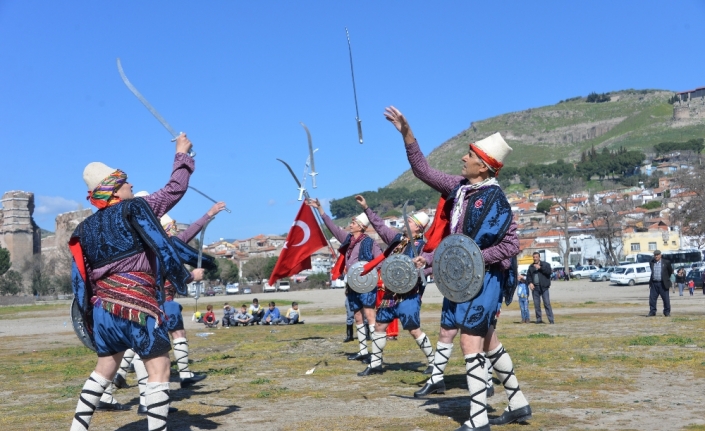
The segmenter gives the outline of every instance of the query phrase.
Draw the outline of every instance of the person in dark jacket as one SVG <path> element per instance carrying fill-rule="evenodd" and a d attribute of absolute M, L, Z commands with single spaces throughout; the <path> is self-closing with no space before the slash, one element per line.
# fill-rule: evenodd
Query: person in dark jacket
<path fill-rule="evenodd" d="M 527 271 L 527 280 L 532 293 L 536 317 L 536 323 L 543 323 L 541 309 L 541 300 L 543 299 L 547 317 L 550 324 L 554 324 L 554 317 L 550 301 L 549 289 L 551 284 L 550 279 L 552 269 L 548 263 L 540 261 L 540 255 L 536 251 L 532 256 L 534 261 Z"/>
<path fill-rule="evenodd" d="M 651 270 L 651 276 L 649 281 L 650 291 L 649 304 L 650 310 L 648 316 L 656 316 L 656 310 L 657 300 L 660 295 L 662 299 L 664 307 L 663 312 L 666 317 L 670 316 L 671 307 L 670 302 L 669 290 L 671 286 L 671 282 L 670 278 L 673 273 L 673 268 L 670 261 L 663 259 L 659 250 L 655 250 L 653 259 L 649 263 Z"/>

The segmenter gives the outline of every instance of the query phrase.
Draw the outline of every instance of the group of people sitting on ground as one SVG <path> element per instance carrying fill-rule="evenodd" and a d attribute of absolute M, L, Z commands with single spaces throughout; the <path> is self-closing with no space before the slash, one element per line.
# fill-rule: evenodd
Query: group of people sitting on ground
<path fill-rule="evenodd" d="M 285 315 L 281 315 L 280 311 L 274 302 L 270 302 L 267 309 L 259 305 L 258 299 L 254 298 L 251 305 L 243 304 L 238 311 L 228 303 L 224 303 L 222 323 L 222 327 L 227 328 L 232 326 L 267 325 L 302 324 L 305 322 L 301 319 L 301 313 L 297 302 L 293 302 Z M 206 313 L 202 316 L 196 316 L 199 323 L 204 323 L 207 327 L 216 328 L 221 321 L 216 319 L 212 305 L 208 305 Z"/>

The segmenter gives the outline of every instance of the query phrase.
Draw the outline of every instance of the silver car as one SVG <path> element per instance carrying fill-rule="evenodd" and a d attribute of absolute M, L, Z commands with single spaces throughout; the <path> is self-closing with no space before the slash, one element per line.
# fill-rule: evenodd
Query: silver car
<path fill-rule="evenodd" d="M 611 273 L 614 272 L 614 271 L 616 267 L 611 266 L 609 267 L 604 267 L 600 269 L 596 272 L 590 275 L 590 279 L 593 281 L 609 281 L 610 279 Z"/>

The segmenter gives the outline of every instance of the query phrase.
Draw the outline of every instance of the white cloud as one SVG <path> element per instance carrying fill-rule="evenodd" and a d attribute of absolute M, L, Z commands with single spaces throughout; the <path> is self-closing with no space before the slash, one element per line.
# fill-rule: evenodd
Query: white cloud
<path fill-rule="evenodd" d="M 268 206 L 272 206 L 276 205 L 276 201 L 274 199 L 270 199 L 267 204 Z"/>
<path fill-rule="evenodd" d="M 34 214 L 38 216 L 55 215 L 79 209 L 82 205 L 78 202 L 58 196 L 37 196 Z"/>

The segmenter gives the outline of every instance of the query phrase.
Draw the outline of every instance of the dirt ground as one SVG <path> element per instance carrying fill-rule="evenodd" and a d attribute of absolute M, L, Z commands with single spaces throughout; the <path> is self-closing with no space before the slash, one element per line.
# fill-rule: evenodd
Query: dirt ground
<path fill-rule="evenodd" d="M 343 344 L 345 316 L 341 312 L 344 299 L 342 289 L 212 297 L 198 301 L 199 309 L 212 302 L 218 311 L 226 301 L 235 306 L 257 297 L 262 304 L 274 299 L 305 302 L 301 309 L 307 325 L 297 325 L 296 332 L 283 333 L 290 328 L 253 328 L 259 332 L 235 333 L 245 328 L 208 330 L 188 319 L 196 306 L 191 298 L 182 300 L 195 371 L 212 370 L 204 384 L 195 390 L 181 390 L 172 382 L 173 405 L 181 410 L 170 418 L 170 430 L 230 429 L 267 430 L 349 429 L 418 430 L 453 430 L 467 418 L 469 402 L 458 342 L 446 373 L 447 394 L 416 400 L 412 394 L 426 380 L 418 371 L 424 369 L 420 353 L 409 336 L 402 332 L 398 342 L 389 342 L 385 358 L 386 373 L 378 379 L 356 377 L 361 365 L 344 359 L 344 353 L 355 350 L 355 343 Z M 648 285 L 620 286 L 584 281 L 554 282 L 551 292 L 557 325 L 521 325 L 517 303 L 504 308 L 497 331 L 514 360 L 522 388 L 533 407 L 534 418 L 529 424 L 504 426 L 507 430 L 528 429 L 557 430 L 680 430 L 705 430 L 705 420 L 701 411 L 705 381 L 705 340 L 703 333 L 705 297 L 700 290 L 693 297 L 672 295 L 672 316 L 648 318 Z M 0 319 L 0 341 L 7 352 L 25 352 L 81 346 L 68 321 L 68 302 L 65 312 L 21 312 L 12 319 Z M 146 430 L 146 419 L 136 416 L 133 412 L 96 414 L 92 429 Z M 433 284 L 428 286 L 424 299 L 423 326 L 435 347 L 442 297 Z M 68 427 L 76 401 L 70 394 L 59 402 L 60 428 Z M 490 414 L 499 414 L 506 405 L 506 396 L 498 385 L 496 395 L 490 399 Z M 290 355 L 290 359 L 269 357 L 246 346 L 262 342 L 263 346 L 277 345 L 277 355 Z M 16 392 L 0 367 L 0 394 L 12 398 Z M 91 368 L 78 370 L 70 385 L 80 384 Z M 116 393 L 117 400 L 125 399 L 130 389 Z M 317 370 L 309 376 L 304 373 L 315 365 Z M 0 421 L 14 430 L 9 418 Z M 261 364 L 245 361 L 247 357 L 256 358 Z M 127 398 L 134 405 L 134 393 Z M 224 367 L 231 360 L 232 368 Z"/>

